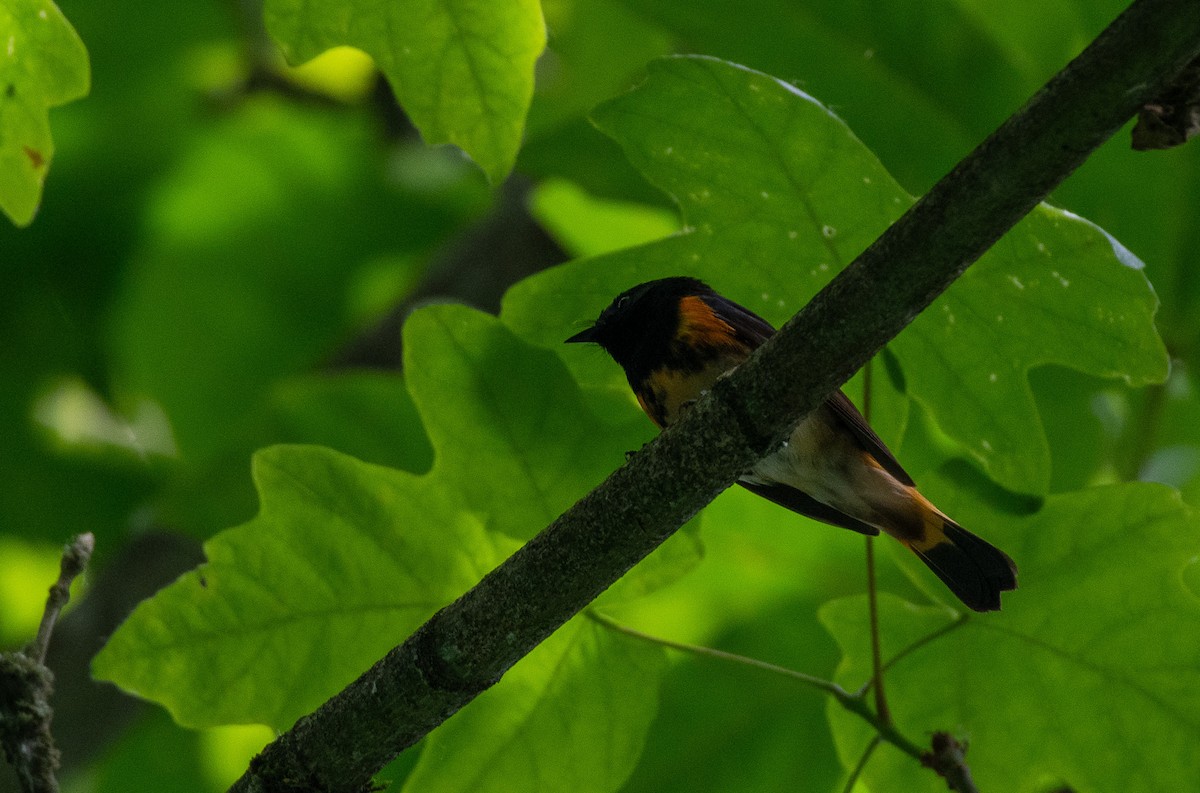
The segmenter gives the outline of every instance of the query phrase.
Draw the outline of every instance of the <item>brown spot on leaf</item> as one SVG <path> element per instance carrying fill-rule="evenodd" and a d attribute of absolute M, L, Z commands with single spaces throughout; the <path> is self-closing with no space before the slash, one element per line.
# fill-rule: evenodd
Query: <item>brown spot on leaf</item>
<path fill-rule="evenodd" d="M 42 168 L 45 163 L 44 155 L 37 150 L 27 146 L 23 147 L 23 148 L 26 155 L 30 160 L 34 168 L 38 169 Z"/>

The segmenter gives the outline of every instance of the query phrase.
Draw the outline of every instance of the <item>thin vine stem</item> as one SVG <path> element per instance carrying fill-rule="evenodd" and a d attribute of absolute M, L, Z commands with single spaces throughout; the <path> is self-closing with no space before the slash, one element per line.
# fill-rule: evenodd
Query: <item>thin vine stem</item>
<path fill-rule="evenodd" d="M 875 750 L 879 746 L 882 741 L 881 735 L 875 734 L 865 748 L 855 766 L 849 775 L 843 789 L 843 793 L 852 793 L 853 789 Z"/>
<path fill-rule="evenodd" d="M 925 758 L 926 752 L 896 729 L 894 725 L 881 719 L 867 703 L 862 693 L 851 694 L 835 682 L 750 657 L 706 647 L 671 640 L 645 633 L 593 610 L 589 610 L 585 613 L 595 621 L 614 631 L 647 643 L 691 654 L 758 669 L 782 676 L 820 690 L 830 695 L 847 710 L 857 715 L 874 727 L 880 739 L 891 744 L 920 762 Z"/>
<path fill-rule="evenodd" d="M 959 613 L 954 621 L 914 641 L 885 662 L 882 666 L 883 671 L 889 670 L 905 657 L 926 645 L 950 633 L 967 624 L 971 619 L 970 615 L 963 613 Z M 870 678 L 859 690 L 855 692 L 855 696 L 865 696 L 874 682 L 874 678 Z"/>
<path fill-rule="evenodd" d="M 874 700 L 876 712 L 881 720 L 890 724 L 892 720 L 885 691 L 880 632 L 879 622 L 874 537 L 866 536 L 865 540 L 869 625 L 872 655 L 872 677 L 866 686 L 871 689 L 873 682 Z M 870 424 L 873 370 L 871 358 L 863 368 L 863 385 L 862 410 L 865 421 Z"/>

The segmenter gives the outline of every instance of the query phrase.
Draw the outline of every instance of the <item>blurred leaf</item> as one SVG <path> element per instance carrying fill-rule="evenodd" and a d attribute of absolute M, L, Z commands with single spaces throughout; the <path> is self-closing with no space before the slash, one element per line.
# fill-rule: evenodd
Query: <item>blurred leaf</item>
<path fill-rule="evenodd" d="M 1025 520 L 982 511 L 942 493 L 966 522 L 989 525 L 990 539 L 1001 539 L 1021 567 L 1021 588 L 1007 599 L 1002 614 L 972 615 L 956 629 L 901 656 L 887 670 L 889 701 L 900 730 L 916 740 L 936 729 L 969 736 L 971 770 L 981 789 L 1034 790 L 1056 782 L 1093 791 L 1156 791 L 1186 786 L 1194 776 L 1193 750 L 1200 738 L 1200 695 L 1200 602 L 1182 578 L 1200 550 L 1200 522 L 1172 490 L 1153 485 L 1124 485 L 1049 497 L 1043 510 Z M 858 687 L 871 675 L 865 601 L 860 597 L 829 603 L 821 618 L 842 647 L 844 658 L 837 680 L 848 687 Z M 895 657 L 922 637 L 951 626 L 954 616 L 948 609 L 916 607 L 889 596 L 881 600 L 884 657 Z M 875 756 L 865 777 L 873 790 L 944 791 L 944 783 L 909 758 L 889 749 Z M 828 710 L 844 763 L 853 761 L 867 734 L 861 721 L 832 704 Z"/>
<path fill-rule="evenodd" d="M 378 0 L 354 0 L 350 3 L 327 0 L 266 0 L 265 15 L 268 28 L 291 62 L 304 62 L 337 45 L 349 45 L 367 51 L 387 78 L 404 108 L 429 144 L 453 143 L 468 152 L 494 183 L 502 180 L 511 169 L 518 151 L 533 90 L 533 66 L 545 43 L 545 29 L 538 0 L 496 3 L 473 0 L 415 0 L 401 5 Z"/>
<path fill-rule="evenodd" d="M 201 735 L 201 760 L 208 779 L 214 789 L 220 791 L 227 790 L 241 776 L 257 754 L 277 736 L 273 731 L 262 725 L 231 725 L 205 730 Z"/>
<path fill-rule="evenodd" d="M 279 382 L 272 391 L 270 402 L 279 428 L 276 433 L 284 442 L 318 444 L 330 447 L 364 461 L 418 473 L 428 472 L 433 460 L 433 451 L 403 378 L 398 375 L 367 372 L 349 372 L 336 375 L 308 375 Z"/>
<path fill-rule="evenodd" d="M 178 793 L 218 793 L 225 788 L 218 788 L 204 772 L 201 755 L 203 734 L 182 730 L 163 712 L 157 711 L 149 714 L 130 730 L 110 754 L 99 762 L 95 771 L 91 789 L 99 793 L 155 793 L 168 790 Z"/>
<path fill-rule="evenodd" d="M 341 299 L 356 268 L 385 250 L 422 249 L 454 227 L 458 219 L 452 207 L 395 189 L 383 181 L 363 119 L 290 108 L 268 100 L 247 105 L 199 139 L 162 186 L 152 206 L 149 238 L 134 262 L 114 311 L 113 344 L 119 383 L 125 392 L 151 395 L 165 408 L 185 461 L 195 466 L 207 462 L 254 422 L 261 399 L 274 380 L 310 368 L 345 337 L 350 310 Z M 389 221 L 399 215 L 409 220 L 400 228 Z"/>
<path fill-rule="evenodd" d="M 548 35 L 546 52 L 538 63 L 538 78 L 529 119 L 529 137 L 535 138 L 548 134 L 572 120 L 583 118 L 596 104 L 628 89 L 642 75 L 645 62 L 671 52 L 671 40 L 661 29 L 646 22 L 636 11 L 625 8 L 619 0 L 542 0 Z"/>
<path fill-rule="evenodd" d="M 522 150 L 518 164 L 520 171 L 535 177 L 550 179 L 567 179 L 596 196 L 661 206 L 668 211 L 674 211 L 667 198 L 647 184 L 624 156 L 617 144 L 600 132 L 583 117 L 555 128 L 552 132 L 529 140 Z"/>
<path fill-rule="evenodd" d="M 85 96 L 89 91 L 90 76 L 87 51 L 74 29 L 51 0 L 8 0 L 0 10 L 0 47 L 5 48 L 4 57 L 0 58 L 0 208 L 20 227 L 32 222 L 41 198 L 42 188 L 54 151 L 49 125 L 48 109 Z"/>
<path fill-rule="evenodd" d="M 514 784 L 531 793 L 603 793 L 620 789 L 641 752 L 644 736 L 657 709 L 656 692 L 667 664 L 663 649 L 615 634 L 582 615 L 567 623 L 505 674 L 501 683 L 479 695 L 467 708 L 470 718 L 454 718 L 431 734 L 421 760 L 402 790 L 426 793 L 493 793 L 513 790 Z"/>
<path fill-rule="evenodd" d="M 283 446 L 266 449 L 255 456 L 254 475 L 262 500 L 261 512 L 253 521 L 220 534 L 204 545 L 208 562 L 142 604 L 94 660 L 94 674 L 166 706 L 180 723 L 195 727 L 234 723 L 263 723 L 282 731 L 352 680 L 433 613 L 470 586 L 498 561 L 498 552 L 479 523 L 438 490 L 421 487 L 413 475 L 367 464 L 321 447 Z"/>
<path fill-rule="evenodd" d="M 557 346 L 568 329 L 595 317 L 615 294 L 642 280 L 684 273 L 706 278 L 718 290 L 777 324 L 788 318 L 891 223 L 912 202 L 850 131 L 815 100 L 768 76 L 708 58 L 675 58 L 654 62 L 649 79 L 635 91 L 596 110 L 597 124 L 623 144 L 630 159 L 655 185 L 679 201 L 687 224 L 682 234 L 648 245 L 562 267 L 523 281 L 505 296 L 505 321 L 532 340 Z M 891 345 L 910 393 L 1005 486 L 1017 490 L 1044 493 L 1049 483 L 1049 454 L 1025 376 L 1031 365 L 1057 362 L 1096 374 L 1145 383 L 1165 376 L 1165 356 L 1152 322 L 1157 300 L 1132 256 L 1093 224 L 1044 206 L 1023 221 Z M 578 380 L 590 386 L 621 390 L 620 373 L 597 352 L 585 350 L 567 359 Z"/>
<path fill-rule="evenodd" d="M 659 207 L 594 198 L 571 183 L 559 180 L 547 180 L 539 184 L 531 197 L 530 210 L 539 223 L 553 235 L 558 243 L 576 256 L 590 256 L 649 242 L 676 232 L 679 226 L 677 215 Z"/>
<path fill-rule="evenodd" d="M 368 97 L 375 83 L 376 73 L 374 61 L 365 53 L 352 47 L 334 47 L 300 66 L 287 68 L 284 73 L 289 81 L 306 89 L 349 104 L 360 102 Z"/>
<path fill-rule="evenodd" d="M 586 115 L 596 104 L 628 89 L 644 75 L 645 62 L 671 52 L 671 40 L 659 27 L 647 23 L 635 9 L 627 9 L 617 0 L 542 0 L 549 37 L 546 51 L 538 62 L 534 100 L 530 110 L 527 138 L 519 156 L 519 170 L 538 178 L 569 179 L 595 194 L 627 200 L 661 203 L 661 196 L 648 188 L 615 145 L 586 122 Z"/>
<path fill-rule="evenodd" d="M 0 651 L 22 647 L 36 635 L 46 604 L 47 592 L 58 576 L 63 546 L 47 543 L 33 543 L 20 538 L 0 534 Z M 72 589 L 73 598 L 78 595 L 78 588 L 83 582 L 77 578 Z"/>

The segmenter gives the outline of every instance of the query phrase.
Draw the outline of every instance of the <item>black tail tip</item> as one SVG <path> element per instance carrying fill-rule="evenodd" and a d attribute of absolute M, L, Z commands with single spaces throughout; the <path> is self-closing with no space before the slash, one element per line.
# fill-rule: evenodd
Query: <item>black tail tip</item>
<path fill-rule="evenodd" d="M 978 612 L 995 611 L 1001 609 L 1001 593 L 1017 589 L 1017 567 L 1007 554 L 948 520 L 943 528 L 948 542 L 942 542 L 920 555 L 925 563 L 968 608 Z"/>

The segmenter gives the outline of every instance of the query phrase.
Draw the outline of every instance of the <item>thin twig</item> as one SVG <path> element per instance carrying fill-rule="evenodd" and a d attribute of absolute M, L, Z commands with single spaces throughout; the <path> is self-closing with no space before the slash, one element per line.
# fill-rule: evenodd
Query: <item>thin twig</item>
<path fill-rule="evenodd" d="M 73 581 L 85 570 L 94 549 L 94 535 L 89 532 L 77 536 L 64 548 L 61 561 L 59 578 L 50 588 L 44 613 L 35 639 L 25 650 L 27 656 L 39 663 L 44 663 L 50 640 L 57 618 L 70 599 L 70 588 Z"/>
<path fill-rule="evenodd" d="M 872 655 L 872 678 L 868 685 L 874 684 L 874 699 L 876 712 L 882 721 L 890 724 L 892 720 L 885 692 L 878 607 L 874 537 L 867 535 L 865 539 L 869 624 Z M 863 366 L 863 387 L 862 410 L 864 418 L 869 425 L 871 417 L 872 376 L 873 372 L 872 359 Z"/>
<path fill-rule="evenodd" d="M 750 657 L 702 646 L 679 642 L 645 633 L 636 629 L 618 622 L 603 614 L 590 610 L 585 613 L 595 621 L 615 631 L 649 643 L 701 656 L 713 658 L 759 669 L 790 678 L 828 693 L 840 701 L 854 697 L 838 684 L 828 680 Z"/>
<path fill-rule="evenodd" d="M 907 656 L 918 649 L 947 634 L 967 624 L 971 618 L 969 614 L 959 613 L 954 621 L 914 641 L 884 663 L 882 669 L 886 672 Z M 874 678 L 866 682 L 860 690 L 855 692 L 855 696 L 865 696 L 866 692 L 871 688 Z"/>
<path fill-rule="evenodd" d="M 848 777 L 845 785 L 843 789 L 843 793 L 852 793 L 854 787 L 874 752 L 880 744 L 882 740 L 877 733 L 870 741 L 865 748 L 858 761 Z"/>
<path fill-rule="evenodd" d="M 872 676 L 865 688 L 873 688 L 875 708 L 881 720 L 891 724 L 891 716 L 884 688 L 884 673 L 885 669 L 882 659 L 878 610 L 875 559 L 874 537 L 866 536 L 867 593 L 872 664 Z"/>
<path fill-rule="evenodd" d="M 57 772 L 60 757 L 50 731 L 53 710 L 49 702 L 53 689 L 53 676 L 43 663 L 57 617 L 68 601 L 71 582 L 84 571 L 94 548 L 94 536 L 88 533 L 77 536 L 64 547 L 59 578 L 50 588 L 45 611 L 36 637 L 22 652 L 0 653 L 0 690 L 5 694 L 0 699 L 0 747 L 14 770 L 23 793 L 58 793 Z"/>
<path fill-rule="evenodd" d="M 965 625 L 971 620 L 971 615 L 960 612 L 954 621 L 931 633 L 911 643 L 887 661 L 883 667 L 885 672 L 909 654 L 939 638 Z"/>
<path fill-rule="evenodd" d="M 749 657 L 701 646 L 678 642 L 651 635 L 625 625 L 595 611 L 587 611 L 589 617 L 615 631 L 648 643 L 692 654 L 759 669 L 800 682 L 828 693 L 846 709 L 862 718 L 874 727 L 879 737 L 920 761 L 929 754 L 903 735 L 891 724 L 882 720 L 867 704 L 862 696 L 850 693 L 835 682 Z"/>

